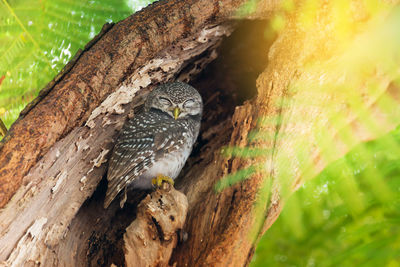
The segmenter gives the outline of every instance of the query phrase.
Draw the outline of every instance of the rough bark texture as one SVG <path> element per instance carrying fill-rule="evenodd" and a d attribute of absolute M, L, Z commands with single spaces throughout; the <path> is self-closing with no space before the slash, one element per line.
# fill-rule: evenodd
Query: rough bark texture
<path fill-rule="evenodd" d="M 160 52 L 184 37 L 191 36 L 208 26 L 218 24 L 232 16 L 234 12 L 244 1 L 205 1 L 193 0 L 191 1 L 160 1 L 120 22 L 116 26 L 109 25 L 105 26 L 100 36 L 86 46 L 84 52 L 79 52 L 73 61 L 50 84 L 40 95 L 39 99 L 22 112 L 22 116 L 11 128 L 8 135 L 2 142 L 0 157 L 0 207 L 3 207 L 20 186 L 23 178 L 40 157 L 44 155 L 54 143 L 77 126 L 85 124 L 92 112 L 109 94 L 117 89 L 139 68 L 144 66 Z M 142 87 L 146 87 L 151 81 L 143 82 Z"/>
<path fill-rule="evenodd" d="M 102 34 L 86 47 L 22 114 L 2 143 L 0 151 L 0 260 L 6 265 L 76 266 L 121 265 L 135 253 L 129 244 L 138 232 L 151 237 L 136 255 L 140 255 L 153 246 L 142 266 L 170 263 L 179 266 L 247 266 L 254 251 L 254 243 L 279 215 L 282 205 L 277 177 L 284 170 L 292 171 L 291 183 L 294 189 L 301 184 L 300 178 L 304 176 L 294 153 L 300 139 L 310 140 L 304 144 L 315 174 L 351 148 L 342 141 L 337 127 L 330 127 L 324 107 L 328 102 L 340 108 L 351 105 L 330 91 L 320 99 L 321 105 L 306 107 L 299 105 L 277 105 L 286 99 L 301 102 L 309 98 L 308 91 L 289 91 L 290 85 L 303 80 L 321 81 L 324 74 L 305 67 L 320 54 L 320 65 L 341 55 L 331 26 L 329 4 L 321 6 L 315 27 L 305 29 L 299 22 L 297 12 L 287 16 L 287 25 L 269 49 L 268 42 L 261 42 L 259 36 L 264 33 L 265 22 L 239 23 L 236 10 L 244 1 L 192 0 L 188 1 L 162 1 L 152 5 L 117 24 L 104 27 Z M 178 237 L 176 233 L 185 221 L 186 211 L 172 204 L 165 218 L 174 213 L 174 224 L 161 219 L 162 212 L 155 212 L 149 204 L 160 191 L 155 192 L 137 207 L 146 194 L 133 192 L 122 211 L 115 200 L 106 211 L 102 208 L 106 186 L 104 176 L 107 160 L 115 138 L 127 116 L 132 117 L 153 85 L 174 79 L 189 81 L 202 93 L 205 105 L 201 133 L 197 144 L 177 183 L 177 188 L 187 196 L 188 208 L 184 229 L 188 234 L 188 241 L 179 244 L 169 257 Z M 312 136 L 316 121 L 324 121 L 331 139 L 341 149 L 328 159 L 322 157 Z M 216 183 L 226 176 L 261 163 L 262 171 L 256 169 L 247 175 L 247 179 L 217 193 L 214 188 Z M 242 158 L 221 154 L 221 150 L 228 146 L 266 149 L 262 155 Z M 352 124 L 361 141 L 378 136 L 361 127 L 354 114 L 344 109 L 346 115 L 345 124 Z M 279 1 L 260 1 L 258 10 L 247 17 L 265 18 L 278 9 Z M 379 108 L 380 93 L 367 98 L 362 88 L 357 88 L 365 104 L 376 117 L 385 115 Z M 384 89 L 390 88 L 390 79 L 376 71 L 375 76 Z M 273 184 L 267 193 L 269 201 L 260 201 L 266 181 Z M 256 130 L 274 138 L 263 139 L 248 138 Z M 365 24 L 369 19 L 356 15 L 354 21 L 355 26 Z M 172 241 L 164 245 L 159 230 L 168 234 Z M 178 198 L 179 192 L 173 190 L 161 197 Z M 381 127 L 387 131 L 395 125 L 389 121 Z M 262 118 L 276 118 L 272 123 L 262 123 Z M 232 60 L 242 53 L 245 59 Z M 386 90 L 397 100 L 394 90 Z M 231 34 L 236 27 L 235 32 L 221 44 L 222 39 Z M 292 114 L 302 114 L 302 121 Z M 246 95 L 253 90 L 256 96 Z"/>
<path fill-rule="evenodd" d="M 180 237 L 177 233 L 177 229 L 182 234 L 188 208 L 188 203 L 185 195 L 174 189 L 170 190 L 167 186 L 167 189 L 159 190 L 149 195 L 142 201 L 138 207 L 137 215 L 137 219 L 128 226 L 124 235 L 124 246 L 125 262 L 126 266 L 167 266 L 171 255 Z"/>

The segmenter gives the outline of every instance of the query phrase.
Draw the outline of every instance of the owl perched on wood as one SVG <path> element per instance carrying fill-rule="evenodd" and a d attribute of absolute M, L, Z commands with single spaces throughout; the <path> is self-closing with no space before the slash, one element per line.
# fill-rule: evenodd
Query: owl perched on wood
<path fill-rule="evenodd" d="M 144 110 L 127 121 L 124 125 L 112 153 L 107 176 L 108 187 L 103 207 L 107 208 L 120 191 L 124 190 L 124 196 L 120 203 L 122 208 L 126 199 L 126 186 L 141 189 L 151 189 L 153 185 L 161 185 L 162 181 L 172 182 L 177 177 L 185 163 L 191 151 L 199 132 L 203 105 L 200 94 L 191 86 L 182 82 L 174 82 L 158 86 L 149 94 L 144 105 Z"/>

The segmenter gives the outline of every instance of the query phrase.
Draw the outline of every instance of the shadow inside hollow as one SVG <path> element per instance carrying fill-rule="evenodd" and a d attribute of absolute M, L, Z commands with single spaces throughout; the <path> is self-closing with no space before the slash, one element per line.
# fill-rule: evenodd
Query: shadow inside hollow
<path fill-rule="evenodd" d="M 196 88 L 202 96 L 204 104 L 204 110 L 200 134 L 190 157 L 179 177 L 176 181 L 176 189 L 182 189 L 185 185 L 185 181 L 191 177 L 185 177 L 191 168 L 205 160 L 209 160 L 214 151 L 218 151 L 221 147 L 213 147 L 210 143 L 217 138 L 221 138 L 228 144 L 232 129 L 231 124 L 225 132 L 220 132 L 220 125 L 230 121 L 236 107 L 256 95 L 256 78 L 264 69 L 267 64 L 267 52 L 272 42 L 262 37 L 267 24 L 267 21 L 244 21 L 237 24 L 236 30 L 222 42 L 218 50 L 218 57 L 203 70 L 190 84 Z M 71 229 L 89 229 L 90 233 L 82 233 L 81 244 L 73 244 L 79 247 L 76 257 L 86 257 L 88 266 L 110 266 L 112 262 L 118 266 L 124 266 L 123 237 L 125 230 L 136 217 L 137 206 L 148 192 L 134 191 L 129 191 L 127 202 L 123 208 L 119 208 L 119 195 L 107 209 L 102 208 L 107 187 L 105 175 L 91 198 L 86 201 L 70 225 L 69 240 L 79 240 L 79 238 L 74 238 L 70 235 L 77 235 L 77 231 Z M 261 54 L 260 50 L 266 52 Z"/>

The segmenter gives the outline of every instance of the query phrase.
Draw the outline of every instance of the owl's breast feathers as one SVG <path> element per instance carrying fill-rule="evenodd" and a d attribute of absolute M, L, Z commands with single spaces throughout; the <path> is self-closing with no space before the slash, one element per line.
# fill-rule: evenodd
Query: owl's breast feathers
<path fill-rule="evenodd" d="M 108 183 L 108 187 L 103 207 L 107 208 L 112 201 L 118 194 L 122 190 L 129 184 L 142 175 L 151 168 L 153 164 L 163 157 L 167 153 L 172 153 L 181 149 L 190 150 L 198 133 L 199 124 L 189 118 L 185 120 L 175 120 L 162 112 L 150 110 L 150 111 L 138 114 L 132 119 L 126 122 L 115 146 L 110 161 L 107 177 Z"/>

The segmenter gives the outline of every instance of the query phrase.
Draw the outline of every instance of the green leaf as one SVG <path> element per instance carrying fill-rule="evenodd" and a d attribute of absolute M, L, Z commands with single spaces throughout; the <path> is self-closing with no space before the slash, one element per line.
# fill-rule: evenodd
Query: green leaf
<path fill-rule="evenodd" d="M 17 118 L 20 110 L 35 97 L 42 88 L 64 67 L 79 48 L 83 48 L 87 42 L 97 34 L 106 22 L 116 22 L 127 17 L 141 6 L 145 6 L 154 0 L 139 1 L 109 0 L 85 0 L 81 1 L 73 0 L 54 0 L 50 1 L 20 0 L 9 1 L 5 0 L 0 0 L 0 77 L 5 77 L 0 86 L 0 108 L 5 110 L 0 116 L 8 128 Z"/>

